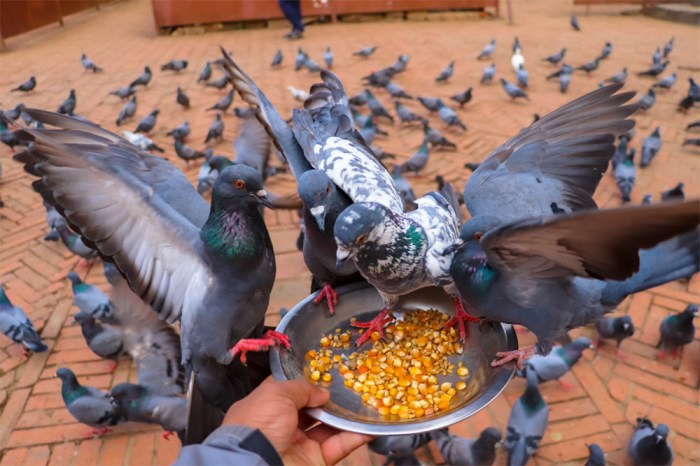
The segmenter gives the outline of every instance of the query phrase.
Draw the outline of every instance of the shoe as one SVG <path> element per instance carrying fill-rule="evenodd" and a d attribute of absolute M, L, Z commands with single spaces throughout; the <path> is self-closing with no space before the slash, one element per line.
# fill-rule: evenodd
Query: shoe
<path fill-rule="evenodd" d="M 283 37 L 289 40 L 297 40 L 302 38 L 303 36 L 303 32 L 295 29 L 289 33 L 283 36 Z"/>

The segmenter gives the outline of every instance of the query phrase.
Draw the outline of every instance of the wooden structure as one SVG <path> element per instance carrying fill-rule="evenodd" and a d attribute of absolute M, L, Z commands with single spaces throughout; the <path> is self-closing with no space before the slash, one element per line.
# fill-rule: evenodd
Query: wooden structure
<path fill-rule="evenodd" d="M 155 23 L 157 28 L 199 24 L 279 19 L 284 18 L 276 0 L 152 0 Z M 383 13 L 401 11 L 431 11 L 494 8 L 497 16 L 499 12 L 499 0 L 331 0 L 323 1 L 302 0 L 301 7 L 303 16 L 327 16 L 336 21 L 338 17 L 352 14 Z"/>
<path fill-rule="evenodd" d="M 640 5 L 643 7 L 652 7 L 657 4 L 664 3 L 678 3 L 683 1 L 681 0 L 574 0 L 574 5 L 584 5 L 588 6 L 595 5 L 623 4 L 635 4 Z"/>

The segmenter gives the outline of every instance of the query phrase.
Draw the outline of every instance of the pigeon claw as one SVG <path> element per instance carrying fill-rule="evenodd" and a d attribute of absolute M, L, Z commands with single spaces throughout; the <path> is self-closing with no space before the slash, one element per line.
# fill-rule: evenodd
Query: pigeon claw
<path fill-rule="evenodd" d="M 108 373 L 113 373 L 116 369 L 118 366 L 118 362 L 116 361 L 109 361 L 107 364 L 107 369 Z"/>
<path fill-rule="evenodd" d="M 171 436 L 175 434 L 173 431 L 164 431 L 162 434 L 162 438 L 167 441 L 169 441 Z"/>
<path fill-rule="evenodd" d="M 334 306 L 338 303 L 338 295 L 330 284 L 331 283 L 326 282 L 323 287 L 320 291 L 318 295 L 312 301 L 317 304 L 321 302 L 325 297 L 330 313 L 333 315 L 335 312 Z"/>
<path fill-rule="evenodd" d="M 575 384 L 568 382 L 564 380 L 559 380 L 559 385 L 561 389 L 567 390 L 571 389 L 575 387 Z"/>
<path fill-rule="evenodd" d="M 367 329 L 356 341 L 356 347 L 359 347 L 372 337 L 373 332 L 377 332 L 379 338 L 383 338 L 384 334 L 384 326 L 393 321 L 395 319 L 389 314 L 388 309 L 384 308 L 377 316 L 370 321 L 366 322 L 353 322 L 351 326 Z"/>
<path fill-rule="evenodd" d="M 242 339 L 229 351 L 234 359 L 238 354 L 240 357 L 241 363 L 246 364 L 247 359 L 246 354 L 249 351 L 268 351 L 272 346 L 279 347 L 283 346 L 287 349 L 290 349 L 290 344 L 287 336 L 279 332 L 273 330 L 269 330 L 259 339 Z"/>
<path fill-rule="evenodd" d="M 85 438 L 88 439 L 92 438 L 96 435 L 99 439 L 100 438 L 106 434 L 106 433 L 111 431 L 112 430 L 106 427 L 100 427 L 102 428 L 97 428 L 92 430 L 87 433 Z"/>
<path fill-rule="evenodd" d="M 466 341 L 467 335 L 467 329 L 464 322 L 479 322 L 480 319 L 467 313 L 464 309 L 461 299 L 456 296 L 453 300 L 456 311 L 454 317 L 448 321 L 445 325 L 446 328 L 450 328 L 457 324 L 459 325 L 460 337 L 462 341 Z"/>
<path fill-rule="evenodd" d="M 498 367 L 503 365 L 511 361 L 516 360 L 516 365 L 519 370 L 523 370 L 523 363 L 525 359 L 536 354 L 536 349 L 534 346 L 528 348 L 496 353 L 497 359 L 491 362 L 491 367 Z"/>

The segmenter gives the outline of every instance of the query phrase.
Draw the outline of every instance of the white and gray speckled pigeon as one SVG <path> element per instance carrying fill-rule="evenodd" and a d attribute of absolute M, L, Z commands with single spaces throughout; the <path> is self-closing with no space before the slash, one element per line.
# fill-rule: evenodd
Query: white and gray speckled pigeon
<path fill-rule="evenodd" d="M 606 466 L 605 454 L 600 446 L 594 443 L 589 445 L 588 444 L 589 456 L 584 466 Z"/>
<path fill-rule="evenodd" d="M 3 287 L 0 285 L 0 331 L 22 347 L 37 353 L 43 352 L 48 349 L 36 331 L 33 324 L 21 308 L 12 305 Z"/>
<path fill-rule="evenodd" d="M 695 335 L 695 329 L 694 320 L 698 313 L 698 306 L 694 304 L 689 304 L 684 311 L 665 317 L 662 321 L 659 328 L 660 334 L 660 338 L 657 347 L 659 350 L 659 359 L 664 359 L 666 351 L 670 351 L 675 358 L 679 355 L 680 348 L 693 342 Z"/>
<path fill-rule="evenodd" d="M 479 54 L 477 58 L 478 60 L 490 58 L 493 53 L 495 50 L 495 44 L 496 40 L 492 39 L 482 50 Z"/>
<path fill-rule="evenodd" d="M 134 94 L 131 99 L 126 102 L 120 111 L 116 121 L 116 125 L 119 126 L 126 120 L 132 118 L 136 111 L 137 107 L 137 100 Z"/>
<path fill-rule="evenodd" d="M 89 438 L 94 435 L 102 436 L 110 430 L 109 428 L 118 424 L 124 420 L 120 409 L 116 404 L 112 403 L 110 395 L 93 387 L 81 385 L 72 371 L 66 368 L 59 368 L 56 373 L 56 377 L 60 378 L 62 383 L 61 390 L 61 396 L 69 413 L 79 422 L 95 428 L 88 433 Z"/>
<path fill-rule="evenodd" d="M 600 339 L 598 342 L 599 346 L 603 339 L 612 339 L 616 341 L 617 355 L 620 356 L 620 352 L 619 348 L 622 341 L 634 335 L 635 331 L 634 323 L 629 315 L 623 315 L 625 316 L 613 317 L 603 317 L 596 322 L 596 326 Z"/>
<path fill-rule="evenodd" d="M 559 380 L 561 385 L 566 385 L 559 379 L 564 375 L 579 361 L 582 356 L 585 349 L 593 349 L 590 339 L 586 337 L 581 337 L 564 346 L 555 345 L 547 356 L 534 355 L 526 361 L 525 366 L 527 371 L 533 370 L 537 375 L 538 383 L 554 380 Z"/>
<path fill-rule="evenodd" d="M 81 63 L 85 70 L 87 71 L 91 71 L 94 73 L 102 72 L 103 70 L 102 68 L 96 65 L 92 59 L 91 59 L 83 52 L 81 55 Z"/>
<path fill-rule="evenodd" d="M 649 165 L 660 149 L 662 145 L 662 141 L 660 135 L 660 128 L 661 127 L 657 126 L 652 134 L 644 139 L 642 143 L 640 167 L 645 168 Z"/>
<path fill-rule="evenodd" d="M 631 202 L 631 193 L 636 181 L 636 167 L 634 163 L 634 158 L 636 151 L 633 147 L 621 162 L 616 165 L 613 170 L 613 174 L 617 185 L 621 193 L 622 202 Z"/>
<path fill-rule="evenodd" d="M 380 436 L 368 443 L 368 448 L 373 452 L 385 456 L 387 460 L 382 464 L 387 465 L 392 464 L 396 466 L 419 466 L 422 464 L 415 455 L 415 451 L 429 443 L 431 439 L 430 433 L 423 433 L 421 434 L 384 436 Z"/>
<path fill-rule="evenodd" d="M 150 388 L 139 384 L 121 383 L 111 388 L 110 395 L 120 409 L 125 422 L 138 422 L 159 425 L 166 431 L 166 435 L 171 432 L 176 432 L 180 438 L 184 438 L 184 432 L 187 426 L 187 400 L 184 396 L 172 395 L 164 395 L 152 392 Z"/>
<path fill-rule="evenodd" d="M 502 436 L 500 430 L 490 427 L 483 430 L 477 439 L 467 439 L 451 434 L 445 429 L 430 432 L 429 434 L 432 439 L 437 445 L 441 455 L 447 464 L 465 466 L 491 466 L 495 462 L 496 456 L 496 446 L 501 440 Z"/>
<path fill-rule="evenodd" d="M 537 376 L 533 371 L 526 369 L 527 386 L 524 393 L 514 404 L 509 417 L 504 444 L 508 452 L 508 466 L 525 466 L 530 457 L 535 453 L 544 435 L 548 423 L 549 409 L 538 388 Z"/>
<path fill-rule="evenodd" d="M 145 66 L 142 74 L 133 81 L 132 81 L 128 87 L 132 88 L 138 85 L 144 86 L 148 86 L 148 85 L 152 78 L 152 72 L 149 66 Z"/>
<path fill-rule="evenodd" d="M 645 417 L 637 419 L 637 425 L 628 445 L 628 452 L 634 466 L 646 466 L 650 465 L 661 466 L 669 466 L 673 464 L 674 460 L 674 453 L 668 441 L 668 436 L 670 432 L 668 425 L 660 423 L 655 427 L 649 419 Z"/>

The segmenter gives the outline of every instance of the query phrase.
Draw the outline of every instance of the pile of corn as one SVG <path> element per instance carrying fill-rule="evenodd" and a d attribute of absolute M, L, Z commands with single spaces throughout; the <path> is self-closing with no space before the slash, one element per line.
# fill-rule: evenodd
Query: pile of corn
<path fill-rule="evenodd" d="M 386 335 L 383 341 L 375 331 L 371 337 L 372 347 L 346 356 L 334 351 L 350 348 L 350 333 L 336 328 L 335 332 L 321 338 L 319 351 L 311 350 L 305 355 L 308 362 L 307 374 L 311 382 L 332 382 L 331 370 L 335 367 L 344 379 L 344 385 L 361 396 L 363 402 L 373 407 L 384 417 L 399 419 L 414 419 L 446 410 L 457 391 L 465 390 L 467 385 L 463 380 L 453 385 L 449 382 L 439 383 L 438 376 L 446 376 L 454 373 L 463 378 L 468 376 L 469 370 L 460 363 L 457 368 L 449 363 L 448 356 L 463 353 L 457 332 L 453 328 L 444 329 L 448 316 L 436 310 L 417 310 L 405 314 L 404 320 L 394 322 L 385 329 Z"/>

